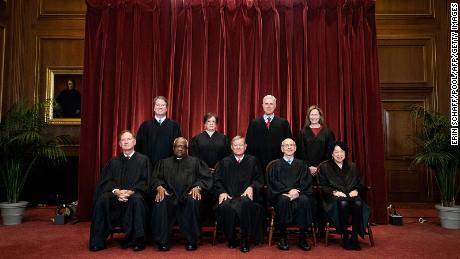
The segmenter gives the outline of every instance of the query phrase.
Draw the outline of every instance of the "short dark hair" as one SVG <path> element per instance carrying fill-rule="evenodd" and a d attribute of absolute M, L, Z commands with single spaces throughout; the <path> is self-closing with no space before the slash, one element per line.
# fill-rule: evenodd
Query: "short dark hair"
<path fill-rule="evenodd" d="M 214 117 L 216 121 L 216 125 L 218 122 L 218 118 L 217 114 L 216 114 L 212 112 L 209 112 L 205 114 L 203 118 L 203 123 L 206 123 L 208 119 L 212 118 L 213 117 Z"/>
<path fill-rule="evenodd" d="M 329 148 L 329 153 L 332 154 L 336 146 L 338 146 L 344 151 L 346 152 L 344 153 L 348 153 L 348 146 L 346 142 L 338 140 L 339 141 L 335 141 Z"/>
<path fill-rule="evenodd" d="M 165 101 L 167 107 L 168 105 L 168 101 L 166 97 L 162 96 L 156 96 L 153 100 L 153 102 L 154 106 L 157 100 L 161 100 Z"/>

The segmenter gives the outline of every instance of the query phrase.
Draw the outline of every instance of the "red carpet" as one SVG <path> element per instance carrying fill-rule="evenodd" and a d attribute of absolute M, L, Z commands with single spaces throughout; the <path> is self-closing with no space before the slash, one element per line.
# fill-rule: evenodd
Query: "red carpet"
<path fill-rule="evenodd" d="M 191 252 L 185 251 L 183 244 L 175 244 L 170 251 L 165 253 L 160 253 L 151 245 L 141 252 L 134 252 L 130 250 L 122 250 L 116 241 L 108 241 L 108 249 L 95 253 L 87 251 L 88 241 L 89 223 L 85 222 L 74 225 L 53 225 L 49 219 L 53 217 L 54 209 L 50 208 L 41 208 L 39 209 L 28 209 L 23 224 L 14 226 L 0 226 L 0 258 L 94 258 L 98 257 L 115 258 L 150 258 L 154 257 L 169 258 L 256 258 L 297 258 L 302 257 L 323 258 L 327 257 L 342 258 L 432 258 L 460 258 L 460 230 L 448 230 L 440 228 L 437 218 L 428 218 L 435 216 L 435 211 L 430 209 L 416 210 L 401 210 L 400 213 L 411 216 L 404 218 L 406 224 L 402 226 L 383 225 L 373 227 L 375 247 L 370 247 L 368 239 L 360 240 L 363 251 L 346 251 L 340 247 L 338 237 L 332 239 L 329 246 L 325 247 L 323 239 L 309 252 L 302 252 L 296 245 L 296 240 L 290 241 L 291 251 L 279 251 L 275 246 L 269 247 L 265 244 L 252 248 L 248 254 L 241 254 L 239 250 L 227 248 L 224 242 L 212 247 L 209 237 L 203 239 L 203 244 L 197 251 Z M 427 217 L 428 222 L 423 224 L 415 223 L 419 217 Z"/>

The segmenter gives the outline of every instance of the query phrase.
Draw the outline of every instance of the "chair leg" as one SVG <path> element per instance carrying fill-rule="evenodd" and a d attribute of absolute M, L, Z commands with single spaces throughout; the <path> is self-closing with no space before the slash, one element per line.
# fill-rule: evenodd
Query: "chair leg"
<path fill-rule="evenodd" d="M 274 227 L 274 217 L 273 214 L 270 220 L 269 232 L 268 237 L 268 245 L 271 246 L 272 242 L 273 233 Z"/>
<path fill-rule="evenodd" d="M 328 222 L 326 222 L 325 229 L 325 245 L 327 248 L 328 244 L 329 232 L 330 223 Z"/>
<path fill-rule="evenodd" d="M 369 222 L 367 226 L 368 232 L 368 233 L 370 241 L 371 247 L 374 247 L 374 240 L 372 230 L 370 225 Z"/>
<path fill-rule="evenodd" d="M 315 223 L 312 223 L 311 228 L 312 235 L 313 241 L 313 246 L 317 247 L 316 246 L 316 234 L 315 227 Z"/>
<path fill-rule="evenodd" d="M 216 241 L 217 233 L 217 221 L 215 221 L 214 224 L 214 229 L 213 234 L 212 245 L 214 246 Z"/>

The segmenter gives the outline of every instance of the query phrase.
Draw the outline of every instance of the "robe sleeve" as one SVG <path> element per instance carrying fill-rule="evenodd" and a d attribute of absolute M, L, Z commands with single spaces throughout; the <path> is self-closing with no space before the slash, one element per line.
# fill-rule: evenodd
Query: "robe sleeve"
<path fill-rule="evenodd" d="M 290 125 L 288 121 L 286 120 L 285 119 L 284 132 L 284 138 L 283 140 L 287 138 L 291 138 L 292 140 L 292 134 Z"/>
<path fill-rule="evenodd" d="M 208 191 L 212 189 L 213 183 L 213 179 L 211 173 L 209 172 L 209 168 L 205 162 L 199 159 L 196 159 L 196 167 L 195 169 L 197 173 L 197 178 L 195 182 L 192 186 L 192 188 L 196 186 L 199 186 L 202 190 L 206 190 Z"/>
<path fill-rule="evenodd" d="M 351 170 L 353 174 L 356 175 L 357 181 L 356 181 L 357 183 L 354 188 L 355 189 L 358 191 L 359 196 L 362 196 L 362 193 L 365 187 L 365 186 L 362 181 L 360 173 L 358 167 L 353 162 Z"/>
<path fill-rule="evenodd" d="M 225 186 L 223 183 L 223 173 L 225 169 L 223 160 L 220 165 L 216 168 L 216 170 L 213 175 L 214 181 L 214 187 L 213 185 L 215 195 L 219 196 L 222 193 L 228 193 L 228 190 L 226 190 Z"/>
<path fill-rule="evenodd" d="M 300 193 L 307 195 L 311 195 L 313 194 L 312 183 L 313 179 L 312 175 L 308 172 L 306 165 L 306 163 L 302 164 L 301 174 L 299 188 Z"/>
<path fill-rule="evenodd" d="M 330 196 L 334 195 L 332 194 L 335 189 L 330 186 L 329 180 L 327 176 L 327 164 L 324 164 L 320 166 L 319 180 L 319 184 L 321 188 L 322 191 L 329 196 Z"/>
<path fill-rule="evenodd" d="M 146 156 L 145 159 L 140 159 L 140 163 L 139 168 L 141 176 L 134 186 L 131 189 L 137 193 L 141 193 L 145 196 L 147 194 L 151 176 L 151 171 L 152 169 L 150 161 Z"/>
<path fill-rule="evenodd" d="M 255 158 L 255 164 L 253 168 L 252 178 L 252 182 L 250 186 L 253 188 L 253 193 L 256 197 L 255 196 L 255 200 L 262 201 L 262 193 L 263 183 L 262 172 L 261 167 L 258 161 Z"/>
<path fill-rule="evenodd" d="M 142 154 L 147 155 L 147 147 L 146 149 L 147 142 L 146 132 L 144 123 L 143 123 L 138 130 L 136 137 L 136 141 L 135 150 L 141 153 Z"/>
<path fill-rule="evenodd" d="M 306 156 L 305 152 L 306 148 L 304 146 L 304 134 L 302 128 L 297 135 L 296 143 L 297 147 L 296 156 L 297 157 L 302 160 L 306 161 Z M 308 164 L 307 166 L 309 166 Z"/>
<path fill-rule="evenodd" d="M 166 189 L 168 189 L 164 177 L 164 164 L 163 166 L 164 160 L 160 160 L 156 163 L 154 171 L 153 172 L 151 180 L 151 186 L 149 192 L 152 191 L 153 193 L 157 193 L 156 192 L 157 187 L 162 186 Z"/>
<path fill-rule="evenodd" d="M 268 173 L 268 183 L 269 189 L 271 193 L 272 198 L 278 197 L 281 194 L 289 192 L 290 188 L 286 187 L 286 186 L 283 182 L 278 179 L 278 174 L 279 168 L 278 164 L 274 164 L 271 168 L 271 169 Z"/>
<path fill-rule="evenodd" d="M 325 157 L 322 159 L 326 160 L 331 158 L 331 153 L 330 155 L 329 149 L 330 149 L 333 144 L 334 146 L 335 141 L 336 141 L 334 133 L 329 128 L 329 133 L 327 138 L 326 141 L 326 147 Z"/>
<path fill-rule="evenodd" d="M 98 184 L 95 191 L 93 199 L 94 203 L 100 195 L 101 196 L 104 193 L 114 191 L 112 190 L 116 188 L 116 182 L 113 176 L 113 162 L 114 161 L 110 160 L 103 169 L 101 173 L 101 179 Z"/>
<path fill-rule="evenodd" d="M 199 135 L 193 137 L 190 142 L 189 147 L 189 155 L 199 158 L 201 158 L 202 157 L 199 151 L 199 147 L 198 142 Z"/>

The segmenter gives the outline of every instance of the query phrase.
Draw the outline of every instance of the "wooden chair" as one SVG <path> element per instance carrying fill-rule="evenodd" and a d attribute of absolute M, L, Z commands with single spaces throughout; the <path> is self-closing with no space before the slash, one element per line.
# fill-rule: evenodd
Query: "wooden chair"
<path fill-rule="evenodd" d="M 275 209 L 273 206 L 269 205 L 267 208 L 269 216 L 268 235 L 268 245 L 271 246 L 273 237 L 275 219 L 276 215 Z M 310 232 L 313 239 L 313 246 L 316 246 L 316 227 L 314 222 L 310 227 Z M 287 230 L 288 234 L 295 233 L 299 231 L 298 227 L 291 226 L 287 226 Z M 268 202 L 271 199 L 269 189 L 267 185 L 265 185 L 264 187 L 266 194 L 266 198 Z M 273 165 L 276 160 L 273 160 L 267 165 L 266 170 L 266 174 L 271 171 Z M 265 178 L 268 179 L 268 177 Z"/>

